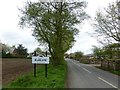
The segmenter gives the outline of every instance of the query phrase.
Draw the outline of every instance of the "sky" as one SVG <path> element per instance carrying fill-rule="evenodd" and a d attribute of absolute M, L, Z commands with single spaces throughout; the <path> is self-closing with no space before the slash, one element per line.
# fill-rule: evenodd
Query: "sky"
<path fill-rule="evenodd" d="M 23 7 L 25 5 L 25 1 L 28 1 L 26 0 L 1 0 L 0 3 L 0 42 L 10 45 L 10 46 L 15 45 L 21 44 L 28 49 L 28 52 L 30 52 L 34 51 L 35 48 L 40 47 L 39 44 L 32 35 L 32 32 L 30 28 L 23 28 L 25 29 L 20 28 L 18 24 L 20 19 L 19 16 L 21 14 L 19 10 L 17 9 Z M 76 41 L 74 45 L 68 52 L 68 53 L 72 53 L 77 51 L 81 51 L 85 53 L 83 54 L 88 54 L 92 53 L 92 49 L 91 51 L 93 45 L 98 46 L 99 46 L 99 44 L 96 39 L 96 38 L 91 37 L 91 34 L 88 33 L 93 33 L 93 29 L 90 23 L 90 20 L 86 20 L 85 19 L 84 24 L 80 25 L 82 26 L 77 26 L 80 32 L 75 38 Z M 107 7 L 111 2 L 115 2 L 117 0 L 86 0 L 88 3 L 86 10 L 85 8 L 86 13 L 91 17 L 92 20 L 95 16 L 95 14 L 98 9 L 103 10 L 103 8 Z"/>

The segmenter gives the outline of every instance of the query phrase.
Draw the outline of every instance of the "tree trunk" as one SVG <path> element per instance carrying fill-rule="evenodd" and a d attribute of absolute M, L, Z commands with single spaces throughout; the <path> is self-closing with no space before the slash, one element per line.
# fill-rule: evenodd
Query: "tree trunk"
<path fill-rule="evenodd" d="M 60 18 L 59 16 L 59 20 L 57 16 L 56 21 L 56 31 L 57 29 L 56 34 L 56 40 L 52 48 L 53 48 L 53 54 L 52 58 L 53 60 L 52 61 L 53 65 L 59 65 L 63 64 L 64 57 L 63 46 L 62 40 L 63 42 L 62 35 L 63 34 L 62 27 L 62 17 L 61 19 L 62 15 L 61 16 L 62 12 L 62 8 L 63 6 L 62 5 L 62 1 L 60 4 L 60 8 L 58 8 L 57 14 L 59 14 Z"/>
<path fill-rule="evenodd" d="M 53 65 L 59 65 L 63 64 L 64 58 L 64 54 L 59 51 L 61 50 L 58 50 L 54 52 L 53 61 L 52 60 Z"/>

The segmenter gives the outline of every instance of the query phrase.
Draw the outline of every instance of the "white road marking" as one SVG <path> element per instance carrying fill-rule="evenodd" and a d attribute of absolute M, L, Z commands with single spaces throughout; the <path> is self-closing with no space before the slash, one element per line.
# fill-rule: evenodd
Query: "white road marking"
<path fill-rule="evenodd" d="M 99 79 L 106 83 L 115 88 L 119 88 L 117 87 L 105 80 L 100 77 L 98 77 Z"/>
<path fill-rule="evenodd" d="M 116 89 L 120 90 L 117 86 L 115 86 L 107 81 L 103 79 L 100 77 L 98 77 L 99 79 L 106 83 L 114 88 L 118 88 Z M 73 61 L 72 61 L 74 64 L 80 67 L 86 71 L 90 73 L 93 73 L 91 72 L 85 68 L 84 68 L 79 64 L 77 64 Z"/>
<path fill-rule="evenodd" d="M 84 68 L 83 69 L 89 73 L 92 73 L 90 71 Z"/>
<path fill-rule="evenodd" d="M 80 67 L 86 71 L 89 73 L 92 73 L 90 71 L 85 68 L 84 68 L 81 66 L 79 65 L 81 64 L 76 64 L 76 63 L 72 61 L 74 64 Z"/>
<path fill-rule="evenodd" d="M 72 61 L 74 64 L 80 67 L 81 67 L 80 64 L 76 64 L 76 63 Z"/>

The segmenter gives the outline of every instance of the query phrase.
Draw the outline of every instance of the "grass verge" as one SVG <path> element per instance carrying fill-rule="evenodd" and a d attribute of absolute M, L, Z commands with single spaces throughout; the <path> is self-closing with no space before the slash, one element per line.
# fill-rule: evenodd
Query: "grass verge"
<path fill-rule="evenodd" d="M 111 70 L 102 68 L 98 66 L 95 67 L 98 68 L 112 73 L 120 76 L 120 70 L 116 71 L 118 70 Z"/>
<path fill-rule="evenodd" d="M 4 90 L 8 88 L 65 88 L 65 84 L 67 72 L 67 66 L 66 61 L 63 65 L 55 66 L 54 66 L 50 64 L 48 66 L 48 70 L 47 77 L 45 77 L 45 65 L 41 65 L 41 66 L 37 68 L 37 72 L 36 75 L 38 76 L 34 77 L 33 76 L 33 72 L 29 73 L 30 74 L 23 75 L 19 77 L 14 81 L 9 84 L 5 87 L 3 88 Z"/>

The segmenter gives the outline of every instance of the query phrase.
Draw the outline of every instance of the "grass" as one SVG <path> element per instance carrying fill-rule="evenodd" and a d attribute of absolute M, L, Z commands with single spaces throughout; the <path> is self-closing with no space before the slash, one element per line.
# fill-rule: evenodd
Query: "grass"
<path fill-rule="evenodd" d="M 89 64 L 89 62 L 85 60 L 81 60 L 78 62 L 85 64 Z"/>
<path fill-rule="evenodd" d="M 116 71 L 118 70 L 111 70 L 99 67 L 100 66 L 97 66 L 95 67 L 103 70 L 108 71 L 112 73 L 120 76 L 120 70 Z"/>
<path fill-rule="evenodd" d="M 109 71 L 112 73 L 120 76 L 120 70 L 118 71 Z"/>
<path fill-rule="evenodd" d="M 37 68 L 37 72 L 36 75 L 38 76 L 34 77 L 33 76 L 33 72 L 29 73 L 30 74 L 23 75 L 19 77 L 14 81 L 7 85 L 5 88 L 65 88 L 66 77 L 67 73 L 67 65 L 65 62 L 65 64 L 57 66 L 54 66 L 50 64 L 48 66 L 48 70 L 47 77 L 45 77 L 45 65 L 41 65 L 41 66 Z"/>
<path fill-rule="evenodd" d="M 28 58 L 2 58 L 2 60 L 19 60 L 17 61 L 22 60 L 32 60 Z"/>

